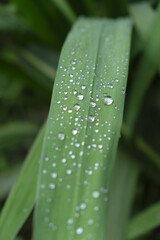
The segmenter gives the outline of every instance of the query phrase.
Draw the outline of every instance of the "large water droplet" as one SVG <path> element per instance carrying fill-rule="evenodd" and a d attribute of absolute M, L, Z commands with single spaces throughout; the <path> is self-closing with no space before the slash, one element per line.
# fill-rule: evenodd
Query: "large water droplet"
<path fill-rule="evenodd" d="M 112 104 L 113 102 L 113 101 L 112 97 L 108 96 L 109 95 L 104 95 L 103 99 L 103 103 L 108 106 Z"/>
<path fill-rule="evenodd" d="M 84 99 L 84 95 L 82 94 L 77 94 L 76 98 L 78 99 L 76 100 L 83 100 Z"/>
<path fill-rule="evenodd" d="M 58 133 L 58 136 L 57 136 L 59 140 L 63 141 L 65 138 L 65 137 L 64 133 Z"/>
<path fill-rule="evenodd" d="M 73 108 L 74 108 L 77 112 L 80 108 L 79 104 L 75 104 Z"/>

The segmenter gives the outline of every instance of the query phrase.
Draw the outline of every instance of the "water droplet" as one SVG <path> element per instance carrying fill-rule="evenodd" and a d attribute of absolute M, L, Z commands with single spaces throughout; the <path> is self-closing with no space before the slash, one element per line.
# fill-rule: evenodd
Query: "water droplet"
<path fill-rule="evenodd" d="M 121 92 L 123 94 L 125 94 L 125 87 L 122 87 Z"/>
<path fill-rule="evenodd" d="M 113 85 L 112 84 L 108 82 L 107 85 L 108 88 L 113 89 Z"/>
<path fill-rule="evenodd" d="M 76 98 L 78 99 L 76 100 L 83 100 L 84 99 L 84 95 L 82 94 L 77 94 Z"/>
<path fill-rule="evenodd" d="M 92 101 L 90 103 L 90 107 L 95 108 L 96 107 L 96 103 Z"/>
<path fill-rule="evenodd" d="M 82 210 L 86 208 L 86 204 L 84 203 L 83 202 L 80 206 L 81 211 Z"/>
<path fill-rule="evenodd" d="M 86 88 L 85 84 L 84 86 L 83 84 L 81 87 L 82 90 L 85 90 Z"/>
<path fill-rule="evenodd" d="M 59 140 L 63 141 L 65 139 L 65 135 L 63 133 L 59 133 L 57 137 L 58 137 Z"/>
<path fill-rule="evenodd" d="M 92 194 L 93 198 L 98 198 L 99 196 L 100 195 L 98 191 L 93 191 Z"/>
<path fill-rule="evenodd" d="M 84 228 L 80 227 L 76 229 L 76 232 L 78 235 L 83 233 L 83 229 Z"/>
<path fill-rule="evenodd" d="M 53 172 L 55 173 L 51 173 L 51 177 L 54 178 L 58 177 L 57 176 L 57 173 Z"/>
<path fill-rule="evenodd" d="M 61 163 L 63 163 L 67 162 L 66 161 L 65 157 L 64 159 L 63 157 L 61 161 L 63 162 Z"/>
<path fill-rule="evenodd" d="M 75 104 L 73 108 L 74 108 L 77 112 L 80 108 L 79 104 Z"/>
<path fill-rule="evenodd" d="M 73 94 L 76 95 L 77 93 L 77 91 L 75 90 L 73 90 Z"/>
<path fill-rule="evenodd" d="M 49 185 L 50 189 L 55 189 L 55 184 L 51 183 Z"/>
<path fill-rule="evenodd" d="M 68 223 L 69 225 L 73 223 L 73 219 L 69 218 L 67 221 L 67 225 Z"/>
<path fill-rule="evenodd" d="M 69 175 L 73 172 L 71 171 L 73 170 L 69 169 L 66 171 L 67 175 Z"/>
<path fill-rule="evenodd" d="M 94 219 L 89 219 L 88 222 L 89 225 L 92 225 L 94 221 L 92 220 Z"/>
<path fill-rule="evenodd" d="M 89 115 L 87 119 L 89 123 L 90 121 L 92 124 L 95 120 L 95 117 L 90 115 Z"/>
<path fill-rule="evenodd" d="M 72 129 L 72 134 L 75 135 L 79 132 L 75 129 Z"/>
<path fill-rule="evenodd" d="M 113 103 L 113 99 L 109 96 L 105 95 L 103 98 L 103 103 L 108 106 L 112 104 Z"/>

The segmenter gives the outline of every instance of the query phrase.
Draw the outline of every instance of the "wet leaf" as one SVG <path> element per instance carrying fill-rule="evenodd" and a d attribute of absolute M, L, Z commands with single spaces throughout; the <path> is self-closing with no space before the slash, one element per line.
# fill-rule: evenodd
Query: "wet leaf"
<path fill-rule="evenodd" d="M 62 50 L 55 82 L 42 151 L 39 176 L 37 200 L 34 219 L 34 235 L 33 239 L 38 240 L 44 239 L 49 240 L 54 238 L 57 240 L 66 239 L 66 240 L 87 238 L 96 239 L 105 239 L 106 217 L 108 194 L 108 190 L 118 142 L 122 120 L 124 100 L 127 76 L 129 51 L 131 32 L 131 24 L 128 19 L 108 20 L 87 19 L 82 18 L 77 21 L 67 39 Z"/>

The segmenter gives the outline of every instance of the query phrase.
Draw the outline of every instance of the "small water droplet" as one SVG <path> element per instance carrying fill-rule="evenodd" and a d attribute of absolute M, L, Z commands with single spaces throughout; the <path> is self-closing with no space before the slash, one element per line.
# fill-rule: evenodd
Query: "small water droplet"
<path fill-rule="evenodd" d="M 84 95 L 82 94 L 77 94 L 76 98 L 78 99 L 76 100 L 83 100 L 84 99 Z"/>
<path fill-rule="evenodd" d="M 77 91 L 75 90 L 73 90 L 73 94 L 76 95 L 77 93 Z"/>
<path fill-rule="evenodd" d="M 86 204 L 84 203 L 83 202 L 80 206 L 81 211 L 82 210 L 86 208 Z"/>
<path fill-rule="evenodd" d="M 66 171 L 67 175 L 69 175 L 73 172 L 71 171 L 73 170 L 69 169 Z"/>
<path fill-rule="evenodd" d="M 125 94 L 125 87 L 122 87 L 121 92 L 123 94 Z"/>
<path fill-rule="evenodd" d="M 93 191 L 92 194 L 93 198 L 98 198 L 99 196 L 100 195 L 98 191 Z"/>
<path fill-rule="evenodd" d="M 87 89 L 86 88 L 86 85 L 82 85 L 81 88 L 83 90 Z"/>
<path fill-rule="evenodd" d="M 112 84 L 108 82 L 107 85 L 108 88 L 113 89 L 113 85 Z"/>
<path fill-rule="evenodd" d="M 58 177 L 57 176 L 57 173 L 53 172 L 55 173 L 51 173 L 51 177 L 54 178 Z"/>
<path fill-rule="evenodd" d="M 90 103 L 90 107 L 95 108 L 96 107 L 96 103 L 92 101 Z"/>
<path fill-rule="evenodd" d="M 79 104 L 75 104 L 73 108 L 74 108 L 77 112 L 80 108 Z"/>
<path fill-rule="evenodd" d="M 50 189 L 55 189 L 55 184 L 51 183 L 52 184 L 49 184 Z"/>
<path fill-rule="evenodd" d="M 65 135 L 63 133 L 59 133 L 57 137 L 58 137 L 59 140 L 63 141 L 65 139 Z"/>
<path fill-rule="evenodd" d="M 90 121 L 92 124 L 95 120 L 95 117 L 90 115 L 89 115 L 87 119 L 89 123 Z"/>
<path fill-rule="evenodd" d="M 83 233 L 83 229 L 84 228 L 80 227 L 76 229 L 76 232 L 78 235 Z"/>
<path fill-rule="evenodd" d="M 79 132 L 75 129 L 72 129 L 72 134 L 75 135 Z"/>
<path fill-rule="evenodd" d="M 65 157 L 64 159 L 63 157 L 61 161 L 63 162 L 61 163 L 63 163 L 67 162 L 66 161 Z"/>
<path fill-rule="evenodd" d="M 73 219 L 69 218 L 67 221 L 67 225 L 68 223 L 69 225 L 73 223 Z"/>
<path fill-rule="evenodd" d="M 108 106 L 112 104 L 113 103 L 113 99 L 109 96 L 108 95 L 104 95 L 103 100 L 104 105 L 107 105 Z"/>

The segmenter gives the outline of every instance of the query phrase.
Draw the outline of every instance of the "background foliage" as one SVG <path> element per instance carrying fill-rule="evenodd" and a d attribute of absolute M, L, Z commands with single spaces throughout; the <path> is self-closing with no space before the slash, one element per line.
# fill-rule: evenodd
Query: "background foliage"
<path fill-rule="evenodd" d="M 0 208 L 3 209 L 4 204 L 10 190 L 16 180 L 28 152 L 34 139 L 47 116 L 50 103 L 51 95 L 58 61 L 62 45 L 72 25 L 79 16 L 90 16 L 116 18 L 122 16 L 130 16 L 133 22 L 133 30 L 128 84 L 126 94 L 124 121 L 122 126 L 121 137 L 119 148 L 123 159 L 129 159 L 131 166 L 124 162 L 126 168 L 125 172 L 130 172 L 131 180 L 135 184 L 129 183 L 132 187 L 127 187 L 128 176 L 125 178 L 121 171 L 115 173 L 119 186 L 113 197 L 118 210 L 115 214 L 111 213 L 111 217 L 107 227 L 112 231 L 111 223 L 116 221 L 118 212 L 123 207 L 128 204 L 127 216 L 130 212 L 128 239 L 146 240 L 151 239 L 156 240 L 160 239 L 160 208 L 158 203 L 160 195 L 159 187 L 160 183 L 160 143 L 159 139 L 160 125 L 160 83 L 159 79 L 160 65 L 160 7 L 158 1 L 148 1 L 144 2 L 138 1 L 116 0 L 115 2 L 108 0 L 95 1 L 87 0 L 80 1 L 50 0 L 37 0 L 33 1 L 29 0 L 10 0 L 12 1 L 0 0 L 0 104 L 1 108 L 0 123 Z M 18 234 L 18 239 L 30 239 L 32 228 L 32 212 L 26 222 Z M 131 201 L 126 198 L 124 203 L 124 194 L 130 197 Z M 122 194 L 122 189 L 126 189 L 126 193 Z M 117 232 L 119 225 L 117 222 Z M 121 225 L 119 232 L 123 227 Z M 121 169 L 119 165 L 117 169 Z M 117 240 L 115 236 L 113 240 Z"/>

